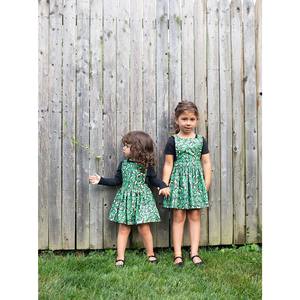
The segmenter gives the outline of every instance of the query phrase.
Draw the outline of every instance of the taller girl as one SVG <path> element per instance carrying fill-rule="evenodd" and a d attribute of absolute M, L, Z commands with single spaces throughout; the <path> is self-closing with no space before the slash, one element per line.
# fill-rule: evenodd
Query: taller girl
<path fill-rule="evenodd" d="M 175 109 L 175 128 L 174 135 L 168 139 L 165 150 L 165 162 L 163 172 L 162 180 L 170 187 L 171 195 L 164 198 L 163 207 L 168 208 L 173 208 L 173 223 L 172 228 L 173 234 L 174 256 L 174 264 L 183 267 L 183 259 L 181 251 L 182 240 L 184 224 L 187 216 L 189 224 L 189 230 L 191 245 L 190 257 L 197 267 L 205 263 L 198 255 L 198 250 L 200 238 L 200 208 L 208 207 L 208 197 L 207 192 L 209 188 L 211 179 L 211 165 L 207 143 L 203 136 L 193 133 L 199 118 L 199 113 L 196 105 L 193 102 L 183 101 L 178 103 Z"/>

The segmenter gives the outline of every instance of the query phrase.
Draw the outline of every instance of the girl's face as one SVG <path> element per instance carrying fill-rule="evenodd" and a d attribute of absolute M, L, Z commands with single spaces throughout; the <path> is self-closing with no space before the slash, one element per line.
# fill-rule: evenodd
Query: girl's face
<path fill-rule="evenodd" d="M 192 132 L 195 128 L 197 123 L 197 118 L 195 114 L 193 112 L 186 110 L 177 118 L 175 116 L 175 123 L 179 125 L 180 131 L 184 134 L 188 134 Z"/>
<path fill-rule="evenodd" d="M 123 152 L 126 157 L 130 157 L 130 146 L 132 145 L 125 143 L 125 145 L 123 147 Z"/>

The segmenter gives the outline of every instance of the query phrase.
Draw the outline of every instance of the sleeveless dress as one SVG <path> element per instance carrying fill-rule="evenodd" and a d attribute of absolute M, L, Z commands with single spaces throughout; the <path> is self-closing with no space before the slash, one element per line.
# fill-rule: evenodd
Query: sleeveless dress
<path fill-rule="evenodd" d="M 122 186 L 117 193 L 111 208 L 108 219 L 120 223 L 130 225 L 134 225 L 152 222 L 159 222 L 161 219 L 152 193 L 149 187 L 145 182 L 146 174 L 141 171 L 141 167 L 136 163 L 125 160 L 122 165 Z"/>
<path fill-rule="evenodd" d="M 164 198 L 163 205 L 164 208 L 189 209 L 203 208 L 209 206 L 206 186 L 204 180 L 204 175 L 201 163 L 201 155 L 203 144 L 202 136 L 197 135 L 197 138 L 191 138 L 187 139 L 181 138 L 176 134 L 174 135 L 175 141 L 175 147 L 177 160 L 174 162 L 169 184 L 171 195 Z"/>

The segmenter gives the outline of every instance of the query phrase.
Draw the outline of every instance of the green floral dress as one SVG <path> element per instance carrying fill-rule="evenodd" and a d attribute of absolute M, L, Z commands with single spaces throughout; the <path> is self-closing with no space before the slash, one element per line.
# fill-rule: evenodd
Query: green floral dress
<path fill-rule="evenodd" d="M 191 138 L 189 139 L 179 138 L 177 134 L 174 135 L 175 141 L 175 147 L 177 160 L 174 163 L 172 172 L 169 184 L 171 195 L 164 198 L 163 207 L 167 208 L 186 209 L 204 208 L 209 206 L 207 191 L 204 179 L 203 169 L 201 163 L 201 155 L 203 144 L 202 136 L 197 135 L 197 138 Z"/>
<path fill-rule="evenodd" d="M 158 222 L 161 220 L 152 192 L 145 181 L 146 177 L 146 173 L 141 172 L 141 167 L 137 163 L 124 160 L 122 166 L 122 186 L 119 190 L 112 204 L 108 219 L 122 224 L 133 225 L 154 222 Z"/>

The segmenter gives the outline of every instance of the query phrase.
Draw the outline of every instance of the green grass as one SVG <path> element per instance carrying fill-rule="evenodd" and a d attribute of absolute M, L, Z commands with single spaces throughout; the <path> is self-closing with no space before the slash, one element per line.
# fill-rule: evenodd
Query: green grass
<path fill-rule="evenodd" d="M 116 255 L 116 250 L 104 250 L 85 252 L 59 252 L 45 251 L 40 254 L 38 259 L 39 275 L 39 299 L 167 299 L 262 299 L 262 252 L 259 246 L 248 245 L 238 248 L 200 248 L 199 254 L 206 264 L 200 267 L 195 267 L 189 258 L 187 249 L 183 249 L 184 267 L 180 268 L 173 266 L 173 253 L 171 249 L 156 249 L 156 255 L 159 261 L 158 265 L 149 264 L 144 250 L 126 250 L 125 255 L 126 264 L 124 268 L 114 266 Z"/>

